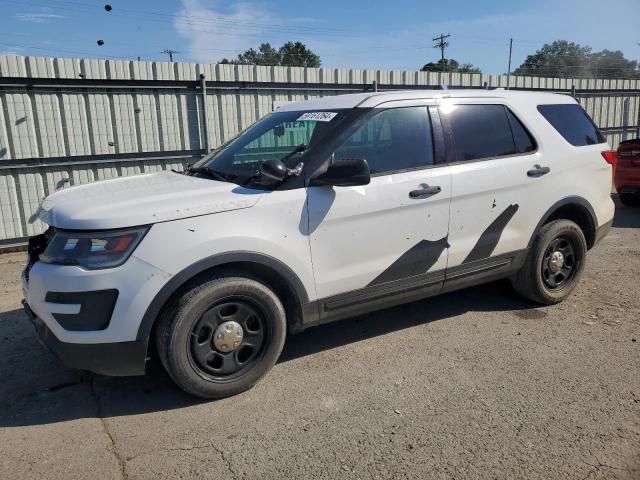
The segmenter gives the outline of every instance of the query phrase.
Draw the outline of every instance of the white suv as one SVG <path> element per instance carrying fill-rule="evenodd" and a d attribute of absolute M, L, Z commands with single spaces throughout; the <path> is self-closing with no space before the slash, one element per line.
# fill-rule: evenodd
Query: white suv
<path fill-rule="evenodd" d="M 51 228 L 29 241 L 29 261 L 23 277 L 25 307 L 41 340 L 67 365 L 109 375 L 143 375 L 151 343 L 172 379 L 187 392 L 209 398 L 228 396 L 250 388 L 275 364 L 288 334 L 319 324 L 501 278 L 511 278 L 517 292 L 538 303 L 552 304 L 566 299 L 581 277 L 588 250 L 606 234 L 612 223 L 611 168 L 601 154 L 610 147 L 575 100 L 566 95 L 495 90 L 443 90 L 370 93 L 329 97 L 287 105 L 262 119 L 182 173 L 165 172 L 98 182 L 57 191 L 42 202 L 37 216 Z"/>

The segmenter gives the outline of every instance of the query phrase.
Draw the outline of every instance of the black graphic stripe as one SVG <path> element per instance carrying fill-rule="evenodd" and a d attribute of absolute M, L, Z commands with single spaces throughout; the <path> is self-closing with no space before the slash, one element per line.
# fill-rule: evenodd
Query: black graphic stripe
<path fill-rule="evenodd" d="M 423 240 L 407 251 L 367 285 L 368 286 L 378 285 L 396 280 L 426 273 L 437 261 L 445 249 L 449 247 L 448 236 L 435 241 Z"/>
<path fill-rule="evenodd" d="M 481 235 L 473 248 L 462 263 L 466 263 L 490 257 L 498 243 L 501 236 L 506 226 L 520 207 L 516 204 L 508 207 L 493 221 Z"/>

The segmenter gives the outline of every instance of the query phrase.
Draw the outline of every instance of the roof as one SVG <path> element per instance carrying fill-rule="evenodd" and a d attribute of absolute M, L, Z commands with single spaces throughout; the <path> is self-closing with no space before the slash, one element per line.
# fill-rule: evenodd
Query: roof
<path fill-rule="evenodd" d="M 527 97 L 535 96 L 538 103 L 575 103 L 574 99 L 568 95 L 555 93 L 497 89 L 489 90 L 483 89 L 413 90 L 401 90 L 374 92 L 328 96 L 311 100 L 286 104 L 280 107 L 278 111 L 320 110 L 362 107 L 372 108 L 390 101 L 441 98 L 497 98 L 517 100 L 521 100 Z"/>

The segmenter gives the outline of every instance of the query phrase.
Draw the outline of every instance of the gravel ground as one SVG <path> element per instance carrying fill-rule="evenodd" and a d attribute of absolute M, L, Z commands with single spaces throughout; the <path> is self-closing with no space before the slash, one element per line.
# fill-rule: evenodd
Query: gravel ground
<path fill-rule="evenodd" d="M 65 369 L 38 344 L 20 305 L 19 275 L 24 253 L 0 255 L 0 479 L 45 478 L 209 478 L 213 479 L 364 478 L 506 478 L 640 479 L 640 209 L 618 208 L 612 233 L 590 253 L 585 277 L 573 296 L 561 305 L 542 308 L 516 298 L 506 281 L 495 283 L 313 329 L 288 340 L 282 359 L 264 380 L 246 394 L 215 402 L 196 401 L 177 390 L 156 363 L 145 378 L 107 378 Z"/>

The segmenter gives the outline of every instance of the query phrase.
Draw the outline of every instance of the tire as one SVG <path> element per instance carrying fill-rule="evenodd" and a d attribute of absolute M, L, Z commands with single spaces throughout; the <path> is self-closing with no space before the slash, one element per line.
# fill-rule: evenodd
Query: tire
<path fill-rule="evenodd" d="M 635 207 L 640 206 L 640 194 L 632 194 L 626 193 L 628 194 L 619 194 L 619 198 L 622 204 L 626 206 Z"/>
<path fill-rule="evenodd" d="M 586 260 L 587 245 L 583 232 L 577 224 L 568 220 L 557 220 L 544 225 L 537 234 L 523 266 L 516 274 L 512 282 L 515 290 L 524 297 L 540 304 L 549 305 L 559 303 L 568 297 L 578 283 L 582 275 Z"/>
<path fill-rule="evenodd" d="M 156 342 L 159 357 L 165 369 L 176 384 L 188 393 L 206 399 L 216 399 L 238 394 L 251 388 L 272 368 L 281 353 L 286 335 L 286 320 L 284 308 L 278 297 L 264 284 L 254 279 L 233 274 L 211 276 L 187 287 L 161 314 L 156 333 Z M 240 337 L 238 327 L 243 331 Z"/>

